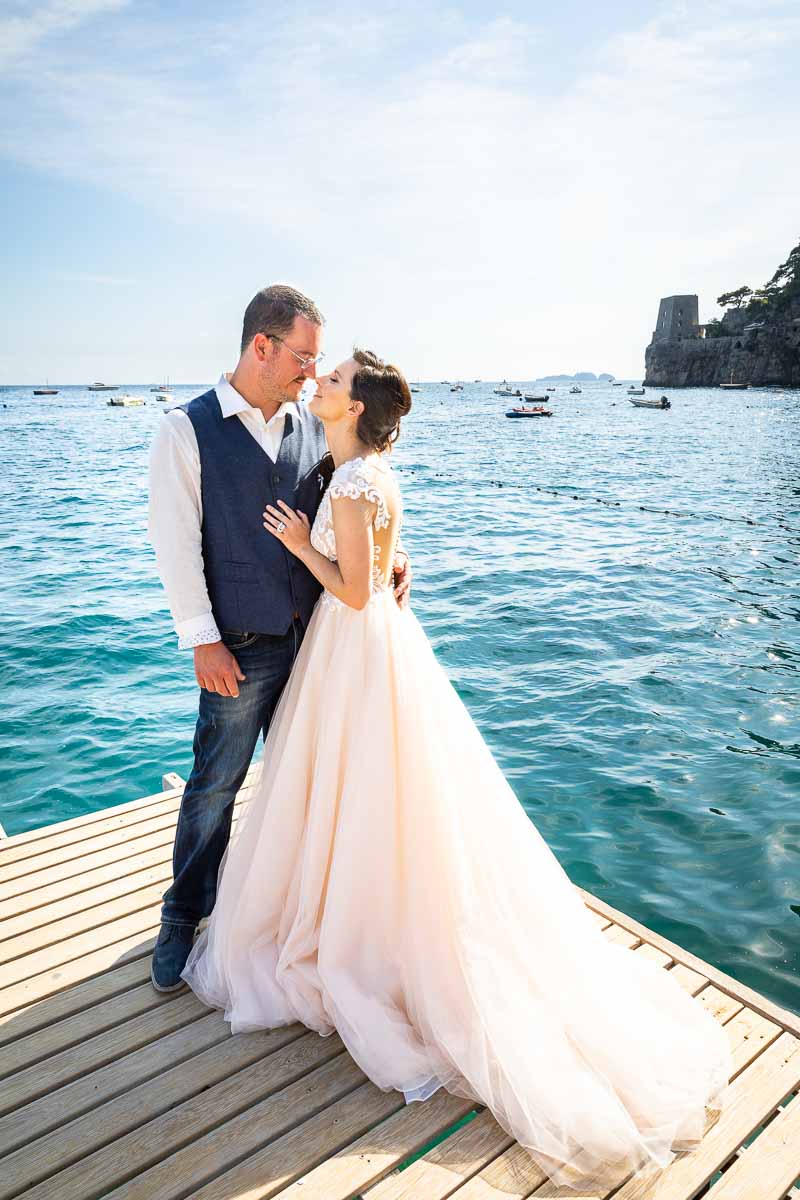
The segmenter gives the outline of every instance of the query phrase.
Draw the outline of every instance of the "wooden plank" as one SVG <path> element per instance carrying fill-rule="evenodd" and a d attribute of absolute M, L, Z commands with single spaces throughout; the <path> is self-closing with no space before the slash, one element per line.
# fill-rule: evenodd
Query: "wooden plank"
<path fill-rule="evenodd" d="M 180 800 L 170 800 L 145 811 L 141 818 L 132 823 L 117 825 L 97 831 L 92 827 L 90 835 L 79 840 L 70 840 L 67 845 L 46 846 L 41 852 L 17 861 L 0 860 L 0 900 L 26 893 L 51 881 L 47 870 L 58 870 L 58 879 L 73 874 L 81 874 L 88 865 L 97 865 L 99 855 L 103 855 L 101 861 L 129 859 L 146 837 L 174 830 L 177 824 Z M 237 796 L 238 801 L 250 799 L 251 789 L 241 789 Z"/>
<path fill-rule="evenodd" d="M 150 954 L 146 953 L 142 957 L 118 966 L 113 965 L 100 974 L 76 983 L 47 997 L 46 1003 L 39 1001 L 0 1016 L 0 1044 L 13 1054 L 11 1047 L 18 1040 L 27 1039 L 33 1049 L 32 1033 L 37 1035 L 46 1047 L 52 1044 L 54 1051 L 81 1039 L 81 1033 L 73 1039 L 71 1027 L 66 1024 L 67 1020 L 80 1020 L 85 1009 L 89 1015 L 94 1010 L 93 1020 L 97 1020 L 97 1031 L 117 1023 L 114 1014 L 115 1005 L 110 1002 L 149 978 Z M 21 1065 L 27 1065 L 23 1055 L 22 1063 L 16 1061 L 10 1069 L 17 1069 Z M 167 997 L 150 989 L 153 995 Z M 48 1042 L 52 1029 L 54 1042 Z M 32 1052 L 29 1061 L 34 1061 L 35 1057 Z M 5 1066 L 1 1074 L 9 1073 Z M 43 1056 L 52 1051 L 46 1048 Z"/>
<path fill-rule="evenodd" d="M 614 1200 L 686 1200 L 702 1188 L 718 1169 L 777 1106 L 784 1097 L 800 1084 L 800 1041 L 784 1031 L 731 1085 L 728 1101 L 717 1124 L 712 1127 L 698 1147 L 688 1154 L 678 1157 L 664 1170 L 652 1169 L 632 1178 L 614 1193 Z"/>
<path fill-rule="evenodd" d="M 75 874 L 71 865 L 64 878 L 56 878 L 41 884 L 34 890 L 24 892 L 21 880 L 17 881 L 19 893 L 0 902 L 0 920 L 3 926 L 15 917 L 29 929 L 47 923 L 49 906 L 61 902 L 71 905 L 70 912 L 92 905 L 94 898 L 92 894 L 96 888 L 116 882 L 123 884 L 141 871 L 165 863 L 171 873 L 175 829 L 168 830 L 141 840 L 147 845 L 143 848 L 139 847 L 134 855 L 122 859 L 106 854 L 93 857 L 100 863 Z M 248 795 L 241 793 L 235 804 L 232 825 L 233 829 L 248 800 Z M 49 868 L 43 875 L 52 875 L 55 869 Z"/>
<path fill-rule="evenodd" d="M 241 1113 L 112 1191 L 102 1190 L 103 1200 L 174 1200 L 178 1197 L 235 1197 L 251 1163 L 258 1179 L 271 1180 L 273 1191 L 359 1134 L 398 1106 L 397 1093 L 384 1093 L 370 1084 L 348 1054 L 342 1054 L 308 1075 Z M 94 1194 L 79 1193 L 80 1200 L 95 1200 Z M 40 1200 L 50 1200 L 45 1192 Z"/>
<path fill-rule="evenodd" d="M 502 1154 L 452 1195 L 459 1200 L 523 1200 L 548 1178 L 544 1172 L 521 1146 L 516 1142 Z M 581 1200 L 577 1193 L 572 1192 L 576 1200 Z"/>
<path fill-rule="evenodd" d="M 0 1017 L 36 1003 L 97 974 L 151 954 L 160 925 L 159 921 L 143 928 L 131 928 L 129 932 L 110 943 L 63 964 L 12 984 L 0 990 Z M 14 1017 L 6 1017 L 13 1022 Z"/>
<path fill-rule="evenodd" d="M 16 983 L 52 970 L 70 962 L 78 963 L 85 957 L 135 932 L 149 930 L 156 924 L 160 925 L 160 904 L 152 903 L 140 911 L 135 911 L 65 939 L 53 945 L 48 945 L 14 960 L 0 967 L 0 994 Z"/>
<path fill-rule="evenodd" d="M 474 1108 L 475 1101 L 454 1096 L 441 1089 L 423 1103 L 403 1104 L 402 1108 L 297 1180 L 280 1194 L 287 1200 L 348 1200 L 370 1184 L 379 1180 L 427 1142 Z M 259 1187 L 247 1192 L 248 1199 L 270 1194 Z"/>
<path fill-rule="evenodd" d="M 641 939 L 626 929 L 616 924 L 611 924 L 602 931 L 610 943 L 633 949 L 640 944 Z"/>
<path fill-rule="evenodd" d="M 50 823 L 9 836 L 7 840 L 0 849 L 0 865 L 5 859 L 5 855 L 18 847 L 33 842 L 42 842 L 66 832 L 76 831 L 81 837 L 86 826 L 131 813 L 135 817 L 136 811 L 169 798 L 179 798 L 184 786 L 182 781 L 179 786 L 167 789 L 120 804 L 107 806 L 63 821 Z M 252 787 L 257 780 L 260 769 L 260 763 L 256 762 L 249 768 L 242 786 L 243 790 Z"/>
<path fill-rule="evenodd" d="M 172 792 L 142 808 L 137 808 L 122 814 L 104 816 L 79 828 L 27 842 L 4 850 L 0 859 L 0 877 L 4 881 L 29 873 L 58 861 L 66 861 L 81 856 L 83 846 L 90 853 L 94 848 L 93 843 L 100 837 L 107 839 L 107 844 L 125 841 L 127 837 L 134 836 L 140 827 L 158 818 L 167 817 L 176 822 L 182 794 Z"/>
<path fill-rule="evenodd" d="M 166 772 L 162 777 L 162 788 L 165 790 L 174 789 L 181 789 L 185 787 L 187 781 L 175 771 Z"/>
<path fill-rule="evenodd" d="M 25 1069 L 103 1032 L 142 1014 L 149 1013 L 163 1004 L 171 1002 L 185 993 L 161 993 L 156 991 L 149 980 L 145 983 L 114 996 L 112 1003 L 95 1003 L 90 1008 L 78 1011 L 69 1017 L 51 1022 L 46 1012 L 41 1012 L 41 1019 L 45 1026 L 0 1046 L 0 1078 Z M 149 972 L 149 959 L 141 960 L 141 977 Z"/>
<path fill-rule="evenodd" d="M 116 815 L 135 814 L 136 810 L 178 795 L 181 790 L 172 788 L 116 805 L 107 806 L 82 815 L 61 821 L 46 824 L 8 836 L 7 843 L 0 848 L 0 864 L 4 861 L 6 854 L 13 852 L 19 847 L 46 840 L 72 830 L 77 832 L 98 821 L 103 821 Z"/>
<path fill-rule="evenodd" d="M 798 1094 L 766 1128 L 712 1187 L 704 1200 L 778 1200 L 782 1200 L 800 1175 L 800 1096 Z"/>
<path fill-rule="evenodd" d="M 99 923 L 98 918 L 106 914 L 109 906 L 118 905 L 122 899 L 140 895 L 143 889 L 159 886 L 163 894 L 172 879 L 171 855 L 161 854 L 161 861 L 147 868 L 115 877 L 98 887 L 70 895 L 37 909 L 18 911 L 17 915 L 0 920 L 0 962 L 5 962 L 18 955 L 58 940 L 61 935 L 59 931 L 75 932 Z"/>
<path fill-rule="evenodd" d="M 514 1144 L 513 1139 L 496 1122 L 490 1111 L 484 1110 L 477 1117 L 461 1127 L 404 1170 L 395 1172 L 364 1192 L 364 1200 L 441 1200 L 445 1200 L 463 1183 Z"/>
<path fill-rule="evenodd" d="M 337 1037 L 323 1038 L 296 1025 L 275 1030 L 241 1034 L 215 1046 L 30 1143 L 3 1159 L 0 1177 L 0 1200 L 9 1200 L 22 1186 L 47 1185 L 36 1189 L 44 1195 L 81 1199 L 93 1192 L 106 1190 L 138 1175 L 168 1155 L 270 1095 L 309 1075 L 311 1071 L 343 1053 L 343 1046 Z"/>
<path fill-rule="evenodd" d="M 187 989 L 172 995 L 172 1003 L 161 1005 L 97 1034 L 42 1061 L 18 1071 L 5 1080 L 0 1098 L 0 1115 L 52 1093 L 57 1089 L 110 1063 L 208 1014 L 209 1010 L 192 992 Z M 3 1124 L 0 1120 L 0 1144 L 2 1140 Z"/>
<path fill-rule="evenodd" d="M 202 1008 L 193 993 L 185 993 L 175 1005 L 163 1006 L 155 1015 L 169 1017 L 173 1009 L 177 1010 L 171 1028 L 166 1019 L 160 1022 L 151 1040 L 128 1052 L 124 1028 L 119 1034 L 122 1054 L 114 1057 L 114 1031 L 106 1036 L 107 1061 L 93 1070 L 91 1061 L 98 1053 L 97 1048 L 88 1044 L 74 1052 L 79 1065 L 72 1073 L 72 1081 L 58 1087 L 58 1076 L 52 1090 L 0 1117 L 0 1154 L 6 1153 L 62 1125 L 66 1116 L 77 1117 L 133 1087 L 158 1075 L 170 1067 L 230 1037 L 230 1029 L 220 1012 Z M 182 1010 L 177 1007 L 181 1001 L 185 1003 Z"/>
<path fill-rule="evenodd" d="M 48 966 L 64 960 L 62 953 L 67 952 L 72 940 L 80 935 L 89 935 L 101 944 L 105 937 L 105 930 L 116 921 L 147 909 L 151 915 L 150 923 L 159 917 L 164 893 L 169 885 L 172 875 L 170 870 L 168 875 L 157 878 L 148 884 L 109 899 L 103 904 L 99 904 L 50 922 L 46 925 L 0 942 L 0 986 L 9 984 L 13 979 L 40 972 L 41 966 L 31 968 L 31 964 L 40 962 Z"/>
<path fill-rule="evenodd" d="M 768 1019 L 776 1022 L 796 1036 L 800 1036 L 800 1014 L 795 1014 L 779 1006 L 720 970 L 646 927 L 632 918 L 612 907 L 583 889 L 578 888 L 586 904 L 596 912 L 621 925 L 642 939 L 673 957 L 675 961 L 689 967 L 707 978 L 719 988 L 740 1000 L 750 1008 Z"/>

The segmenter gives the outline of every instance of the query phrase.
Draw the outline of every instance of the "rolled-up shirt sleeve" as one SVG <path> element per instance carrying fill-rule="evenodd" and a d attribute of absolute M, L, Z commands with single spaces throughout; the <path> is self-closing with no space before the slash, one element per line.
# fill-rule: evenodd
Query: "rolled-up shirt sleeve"
<path fill-rule="evenodd" d="M 180 648 L 184 649 L 221 640 L 213 614 L 205 577 L 202 550 L 202 508 L 199 453 L 193 427 L 185 413 L 174 410 L 163 417 L 150 449 L 149 474 L 148 537 L 154 548 L 158 573 L 165 589 Z"/>

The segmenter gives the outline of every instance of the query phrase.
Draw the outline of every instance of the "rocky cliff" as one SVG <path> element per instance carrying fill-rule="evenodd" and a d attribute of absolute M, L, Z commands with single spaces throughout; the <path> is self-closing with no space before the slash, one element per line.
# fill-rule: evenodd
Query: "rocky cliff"
<path fill-rule="evenodd" d="M 737 311 L 727 312 L 719 323 L 695 328 L 682 337 L 659 338 L 655 335 L 645 353 L 645 384 L 653 386 L 715 386 L 730 380 L 757 385 L 777 384 L 800 387 L 800 299 L 794 299 L 780 312 L 755 321 L 751 313 Z"/>

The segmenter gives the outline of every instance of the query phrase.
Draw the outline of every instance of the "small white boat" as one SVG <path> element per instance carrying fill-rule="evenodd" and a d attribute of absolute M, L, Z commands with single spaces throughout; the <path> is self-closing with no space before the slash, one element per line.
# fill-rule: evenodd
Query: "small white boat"
<path fill-rule="evenodd" d="M 634 399 L 629 397 L 629 402 L 633 405 L 637 407 L 663 410 L 667 410 L 671 408 L 671 403 L 667 396 L 661 396 L 659 400 L 653 399 Z"/>
<path fill-rule="evenodd" d="M 100 382 L 95 382 L 88 386 L 88 390 L 93 391 L 117 391 L 120 385 L 110 385 Z"/>
<path fill-rule="evenodd" d="M 731 371 L 729 382 L 724 382 L 719 385 L 721 388 L 731 390 L 744 390 L 750 387 L 750 383 L 738 383 L 733 381 L 733 371 Z"/>
<path fill-rule="evenodd" d="M 627 394 L 630 395 L 645 396 L 645 390 L 643 387 L 638 389 L 632 386 L 627 389 Z"/>
<path fill-rule="evenodd" d="M 173 393 L 165 390 L 163 391 L 159 390 L 155 397 L 156 400 L 160 402 L 166 402 L 173 401 L 174 397 Z"/>
<path fill-rule="evenodd" d="M 570 388 L 570 394 L 582 394 L 582 390 L 579 386 L 575 385 Z"/>
<path fill-rule="evenodd" d="M 143 398 L 126 393 L 120 393 L 119 395 L 111 398 L 106 402 L 108 406 L 122 407 L 137 406 L 142 406 L 145 402 Z"/>
<path fill-rule="evenodd" d="M 502 396 L 510 396 L 521 395 L 521 392 L 513 390 L 504 379 L 498 388 L 494 389 L 494 394 Z"/>
<path fill-rule="evenodd" d="M 463 385 L 459 383 L 454 385 L 450 388 L 451 393 L 464 391 Z"/>
<path fill-rule="evenodd" d="M 550 398 L 546 395 L 537 395 L 528 393 L 524 393 L 523 398 L 525 401 L 532 402 L 548 402 Z"/>

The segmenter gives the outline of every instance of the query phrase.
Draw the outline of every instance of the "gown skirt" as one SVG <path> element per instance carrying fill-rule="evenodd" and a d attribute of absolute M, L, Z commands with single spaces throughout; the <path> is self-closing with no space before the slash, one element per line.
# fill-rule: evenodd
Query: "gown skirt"
<path fill-rule="evenodd" d="M 732 1066 L 728 1040 L 720 1024 L 660 966 L 605 939 L 570 880 L 520 804 L 441 666 L 411 609 L 399 610 L 391 590 L 383 590 L 358 612 L 322 594 L 268 732 L 259 780 L 235 827 L 219 868 L 216 907 L 193 945 L 182 976 L 204 1003 L 223 1010 L 233 1033 L 301 1023 L 325 1037 L 337 1031 L 353 1059 L 377 1087 L 404 1092 L 406 1101 L 424 1100 L 441 1087 L 486 1106 L 556 1184 L 577 1188 L 582 1180 L 669 1164 L 678 1150 L 692 1149 L 721 1108 Z"/>

